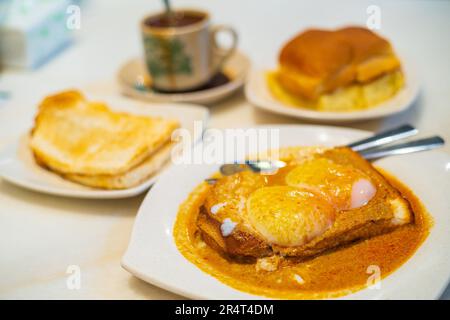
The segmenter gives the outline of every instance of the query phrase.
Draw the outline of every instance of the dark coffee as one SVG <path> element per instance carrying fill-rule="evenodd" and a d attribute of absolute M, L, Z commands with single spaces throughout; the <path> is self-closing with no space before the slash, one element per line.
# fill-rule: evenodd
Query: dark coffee
<path fill-rule="evenodd" d="M 166 14 L 162 14 L 146 18 L 144 24 L 150 27 L 159 28 L 177 27 L 181 27 L 190 25 L 199 22 L 205 18 L 204 14 L 188 11 L 180 11 L 176 12 L 173 12 L 170 16 Z"/>
<path fill-rule="evenodd" d="M 185 93 L 196 92 L 206 90 L 225 85 L 231 81 L 231 78 L 227 75 L 222 72 L 219 72 L 214 76 L 205 84 L 204 84 L 199 87 L 186 90 L 176 91 L 161 90 L 154 88 L 153 89 L 154 91 L 162 93 Z"/>

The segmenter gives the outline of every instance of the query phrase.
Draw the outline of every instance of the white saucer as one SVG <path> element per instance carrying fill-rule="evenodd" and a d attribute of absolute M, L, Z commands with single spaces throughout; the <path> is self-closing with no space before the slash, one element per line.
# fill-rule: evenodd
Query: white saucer
<path fill-rule="evenodd" d="M 61 196 L 79 198 L 90 198 L 101 199 L 124 198 L 137 195 L 145 191 L 157 180 L 159 173 L 154 175 L 139 185 L 134 187 L 122 190 L 106 190 L 87 187 L 64 179 L 60 176 L 37 165 L 28 144 L 28 132 L 24 132 L 23 135 L 7 146 L 0 153 L 0 177 L 7 181 L 24 188 L 44 193 Z M 130 113 L 142 114 L 179 119 L 181 127 L 188 129 L 191 133 L 194 141 L 198 141 L 201 137 L 201 133 L 194 131 L 194 121 L 202 121 L 204 128 L 210 112 L 204 107 L 195 105 L 181 104 L 149 104 L 118 96 L 102 97 L 93 97 L 87 93 L 88 98 L 108 103 L 111 109 L 123 111 Z M 169 162 L 162 170 L 170 166 Z M 13 104 L 9 107 L 14 108 Z"/>
<path fill-rule="evenodd" d="M 230 95 L 243 86 L 248 72 L 250 68 L 250 61 L 243 53 L 236 51 L 226 62 L 223 69 L 224 74 L 232 80 L 223 85 L 208 89 L 185 93 L 163 93 L 157 92 L 143 85 L 147 76 L 146 68 L 143 60 L 139 58 L 134 58 L 121 67 L 117 75 L 119 84 L 123 93 L 131 97 L 148 101 L 163 102 L 184 102 L 202 104 L 210 104 L 218 101 Z"/>
<path fill-rule="evenodd" d="M 245 86 L 245 93 L 248 100 L 256 107 L 271 112 L 313 121 L 327 123 L 353 122 L 384 117 L 399 113 L 411 107 L 418 95 L 419 91 L 419 79 L 414 69 L 406 59 L 403 59 L 403 71 L 405 75 L 405 86 L 392 98 L 376 106 L 367 109 L 344 112 L 326 112 L 286 105 L 275 98 L 271 93 L 268 87 L 265 74 L 267 69 L 252 70 Z"/>
<path fill-rule="evenodd" d="M 236 290 L 205 273 L 184 258 L 175 245 L 172 232 L 179 206 L 196 186 L 213 173 L 218 171 L 219 165 L 196 164 L 192 165 L 174 165 L 162 174 L 156 183 L 146 196 L 140 208 L 136 219 L 128 248 L 122 260 L 123 267 L 137 277 L 162 288 L 190 298 L 201 299 L 257 299 L 261 297 Z M 447 255 L 450 250 L 450 204 L 447 198 L 450 187 L 450 158 L 448 154 L 436 151 L 427 152 L 387 158 L 377 161 L 376 165 L 392 173 L 414 191 L 433 217 L 434 223 L 429 236 L 408 261 L 393 273 L 382 280 L 380 289 L 365 289 L 344 297 L 344 299 L 437 299 L 446 287 L 450 274 L 450 260 Z M 271 128 L 279 128 L 280 147 L 304 145 L 343 145 L 371 135 L 371 132 L 344 128 L 321 126 L 279 125 Z"/>

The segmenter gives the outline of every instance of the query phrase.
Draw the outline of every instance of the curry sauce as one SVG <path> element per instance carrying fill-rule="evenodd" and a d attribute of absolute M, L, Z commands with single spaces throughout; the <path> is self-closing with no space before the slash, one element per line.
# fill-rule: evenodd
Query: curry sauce
<path fill-rule="evenodd" d="M 368 281 L 375 270 L 379 270 L 381 278 L 386 277 L 397 269 L 411 257 L 428 235 L 432 220 L 419 200 L 410 190 L 394 177 L 383 172 L 388 181 L 408 200 L 414 213 L 414 223 L 403 226 L 389 233 L 358 242 L 326 252 L 316 257 L 301 261 L 289 258 L 282 259 L 277 270 L 273 271 L 256 270 L 255 263 L 246 263 L 230 260 L 204 243 L 197 229 L 196 221 L 199 210 L 208 193 L 210 186 L 205 183 L 200 184 L 180 207 L 174 229 L 174 236 L 177 247 L 185 258 L 205 272 L 213 276 L 220 281 L 236 289 L 253 294 L 272 298 L 291 299 L 316 299 L 337 297 L 355 292 L 373 283 Z"/>

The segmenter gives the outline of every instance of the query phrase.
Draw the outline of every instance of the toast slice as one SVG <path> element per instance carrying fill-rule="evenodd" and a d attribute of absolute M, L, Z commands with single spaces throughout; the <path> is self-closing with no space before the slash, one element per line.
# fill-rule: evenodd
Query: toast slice
<path fill-rule="evenodd" d="M 249 219 L 246 203 L 252 193 L 261 188 L 267 186 L 267 180 L 265 176 L 246 171 L 230 176 L 221 178 L 211 189 L 198 215 L 197 226 L 205 242 L 222 253 L 232 257 L 249 258 L 259 258 L 276 255 L 304 258 L 311 257 L 358 240 L 370 238 L 393 230 L 401 226 L 414 221 L 414 215 L 408 202 L 373 166 L 359 155 L 348 148 L 339 147 L 330 149 L 324 149 L 313 154 L 305 155 L 304 150 L 292 148 L 280 150 L 281 159 L 288 162 L 290 166 L 300 165 L 307 158 L 319 158 L 329 160 L 338 165 L 350 166 L 364 173 L 370 180 L 376 188 L 376 192 L 369 202 L 363 206 L 355 209 L 340 210 L 336 215 L 333 223 L 326 231 L 303 244 L 295 246 L 281 246 L 273 243 L 256 230 Z M 277 183 L 284 184 L 282 177 Z M 232 228 L 226 226 L 232 221 Z"/>
<path fill-rule="evenodd" d="M 137 185 L 148 179 L 166 163 L 169 158 L 173 144 L 170 140 L 172 132 L 178 127 L 178 122 L 174 120 L 115 112 L 111 111 L 105 104 L 87 101 L 78 91 L 65 91 L 46 98 L 41 104 L 35 120 L 35 125 L 31 132 L 29 144 L 37 163 L 69 180 L 91 187 L 109 189 L 126 189 Z"/>
<path fill-rule="evenodd" d="M 33 152 L 40 162 L 50 169 L 62 174 L 76 176 L 120 175 L 127 172 L 148 158 L 164 145 L 169 142 L 173 131 L 179 126 L 177 121 L 155 117 L 126 114 L 112 111 L 103 103 L 89 102 L 78 91 L 66 91 L 46 98 L 39 107 L 39 111 L 35 119 L 35 125 L 31 133 L 30 146 Z"/>
<path fill-rule="evenodd" d="M 94 175 L 68 174 L 59 173 L 66 179 L 89 187 L 113 190 L 116 189 L 126 189 L 137 186 L 147 180 L 154 175 L 165 166 L 170 158 L 171 151 L 174 143 L 167 143 L 156 151 L 146 159 L 125 173 L 121 173 L 116 175 Z M 46 167 L 46 165 L 35 154 L 35 159 L 42 167 Z"/>

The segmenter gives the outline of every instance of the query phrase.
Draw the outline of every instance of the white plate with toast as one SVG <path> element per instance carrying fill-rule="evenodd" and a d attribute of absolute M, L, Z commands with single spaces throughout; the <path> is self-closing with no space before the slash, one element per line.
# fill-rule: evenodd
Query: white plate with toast
<path fill-rule="evenodd" d="M 140 208 L 135 222 L 128 248 L 122 260 L 122 266 L 137 277 L 154 285 L 187 297 L 197 299 L 259 299 L 264 297 L 239 291 L 228 286 L 198 268 L 186 259 L 178 250 L 173 237 L 173 228 L 180 204 L 185 200 L 193 189 L 206 178 L 218 170 L 219 165 L 193 165 L 183 164 L 173 166 L 162 174 L 157 182 L 147 195 Z M 450 246 L 450 236 L 448 232 L 450 225 L 450 204 L 445 194 L 450 187 L 450 156 L 445 153 L 433 151 L 388 158 L 377 161 L 375 165 L 393 174 L 412 190 L 422 202 L 432 216 L 434 224 L 428 237 L 409 260 L 394 272 L 382 280 L 379 289 L 366 289 L 341 297 L 345 299 L 437 299 L 445 288 L 450 276 L 450 261 L 447 256 Z M 277 126 L 280 130 L 280 147 L 304 145 L 321 145 L 328 146 L 343 145 L 370 136 L 370 132 L 351 129 L 320 126 L 287 126 Z M 174 181 L 178 187 L 173 188 Z"/>
<path fill-rule="evenodd" d="M 129 188 L 119 189 L 107 189 L 90 187 L 70 181 L 38 164 L 29 145 L 30 135 L 29 130 L 0 151 L 0 177 L 9 182 L 28 189 L 54 195 L 79 198 L 93 198 L 100 199 L 123 198 L 137 195 L 145 191 L 157 180 L 159 173 L 170 165 L 170 151 L 165 153 L 165 158 L 155 159 L 156 163 L 151 165 L 157 165 L 159 169 L 154 173 L 144 179 L 140 183 Z M 187 130 L 193 138 L 192 142 L 198 141 L 201 137 L 199 130 L 194 130 L 195 122 L 201 123 L 203 128 L 206 124 L 209 114 L 208 110 L 203 106 L 184 104 L 152 104 L 141 102 L 118 96 L 110 96 L 92 97 L 96 101 L 105 102 L 114 111 L 124 112 L 129 114 L 153 116 L 178 120 L 180 127 Z M 65 131 L 58 134 L 70 134 Z"/>
<path fill-rule="evenodd" d="M 405 85 L 391 98 L 377 105 L 364 109 L 349 111 L 334 112 L 326 111 L 322 111 L 294 106 L 288 105 L 280 101 L 273 96 L 267 83 L 266 73 L 268 72 L 268 68 L 260 69 L 255 69 L 250 72 L 245 88 L 245 94 L 247 99 L 257 108 L 270 112 L 307 120 L 326 123 L 347 123 L 385 117 L 390 116 L 405 111 L 412 106 L 418 96 L 420 87 L 419 80 L 415 70 L 405 58 L 403 61 L 403 71 L 405 79 Z"/>

